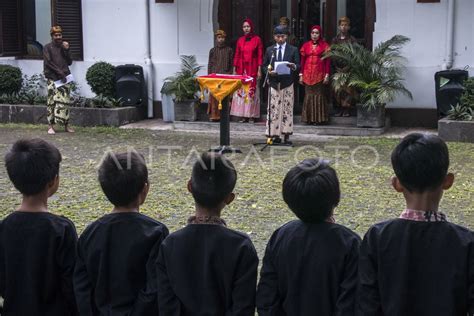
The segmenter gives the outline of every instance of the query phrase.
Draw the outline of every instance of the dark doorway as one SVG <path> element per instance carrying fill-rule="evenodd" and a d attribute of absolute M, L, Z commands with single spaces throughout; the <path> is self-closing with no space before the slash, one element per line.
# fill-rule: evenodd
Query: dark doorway
<path fill-rule="evenodd" d="M 244 19 L 249 18 L 253 21 L 255 29 L 254 31 L 256 34 L 261 36 L 263 30 L 264 20 L 262 12 L 263 4 L 263 0 L 220 0 L 218 7 L 218 18 L 219 28 L 223 29 L 227 33 L 227 37 L 230 45 L 234 48 L 238 38 L 243 35 L 242 26 Z"/>
<path fill-rule="evenodd" d="M 297 38 L 296 45 L 299 46 L 309 39 L 309 31 L 312 25 L 322 25 L 325 39 L 329 42 L 337 33 L 337 22 L 340 17 L 344 15 L 348 16 L 351 20 L 352 27 L 351 32 L 358 40 L 369 48 L 371 48 L 373 27 L 375 20 L 375 0 L 263 0 L 262 12 L 263 32 L 259 34 L 264 38 L 266 43 L 272 40 L 272 31 L 274 26 L 278 24 L 280 17 L 285 16 L 290 18 L 290 32 Z"/>
<path fill-rule="evenodd" d="M 230 44 L 235 48 L 235 43 L 242 34 L 242 21 L 247 17 L 253 20 L 255 27 L 255 33 L 261 37 L 265 48 L 273 43 L 273 29 L 279 22 L 281 16 L 289 17 L 290 23 L 291 43 L 299 48 L 303 43 L 309 39 L 309 31 L 312 25 L 322 25 L 324 38 L 329 42 L 337 35 L 338 19 L 345 14 L 351 19 L 351 33 L 359 40 L 357 41 L 372 50 L 372 41 L 375 19 L 375 0 L 219 0 L 218 10 L 218 26 L 227 32 Z M 304 94 L 304 87 L 295 88 L 295 96 L 296 100 L 294 110 L 297 115 L 301 113 Z M 267 91 L 261 91 L 262 114 L 266 113 L 266 99 Z"/>

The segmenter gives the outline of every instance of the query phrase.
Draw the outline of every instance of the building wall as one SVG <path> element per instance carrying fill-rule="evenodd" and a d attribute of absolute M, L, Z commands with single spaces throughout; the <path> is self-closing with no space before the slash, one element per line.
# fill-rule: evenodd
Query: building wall
<path fill-rule="evenodd" d="M 83 18 L 84 61 L 74 62 L 71 69 L 84 96 L 94 96 L 85 80 L 86 69 L 98 61 L 106 61 L 116 65 L 131 63 L 144 65 L 147 49 L 146 26 L 146 1 L 150 1 L 151 17 L 151 49 L 153 66 L 154 100 L 161 100 L 160 89 L 164 79 L 179 69 L 179 55 L 195 55 L 203 67 L 202 74 L 206 73 L 208 53 L 213 44 L 213 30 L 216 25 L 217 0 L 177 0 L 168 4 L 158 4 L 153 0 L 82 0 Z M 407 35 L 412 41 L 404 48 L 403 53 L 408 59 L 408 66 L 406 76 L 406 85 L 414 93 L 414 100 L 401 96 L 390 107 L 436 108 L 434 88 L 434 73 L 442 69 L 446 52 L 447 0 L 443 0 L 439 3 L 416 3 L 416 0 L 377 0 L 377 19 L 374 35 L 374 44 L 386 40 L 396 34 Z M 474 65 L 474 21 L 474 0 L 456 0 L 455 15 L 454 68 L 463 68 L 467 65 Z M 17 60 L 6 58 L 0 59 L 0 63 L 9 63 L 21 67 L 24 73 L 29 75 L 42 72 L 42 60 Z"/>
<path fill-rule="evenodd" d="M 213 44 L 213 15 L 214 7 L 213 0 L 175 0 L 174 3 L 152 4 L 152 12 L 151 27 L 153 31 L 152 36 L 152 59 L 154 67 L 155 89 L 155 100 L 161 100 L 161 96 L 159 93 L 164 78 L 174 74 L 179 68 L 180 64 L 179 55 L 195 55 L 199 64 L 203 66 L 202 74 L 207 74 L 208 53 Z"/>
<path fill-rule="evenodd" d="M 443 0 L 439 3 L 418 3 L 414 0 L 377 0 L 377 20 L 374 35 L 374 45 L 390 38 L 397 33 L 408 37 L 412 40 L 403 50 L 403 54 L 408 60 L 406 78 L 406 86 L 414 95 L 413 101 L 405 97 L 399 97 L 390 107 L 436 108 L 434 78 L 436 72 L 442 70 L 445 63 L 446 49 L 448 0 Z M 474 26 L 472 19 L 474 12 L 474 0 L 455 0 L 454 50 L 454 61 L 453 68 L 463 68 L 467 65 L 474 65 Z M 472 70 L 469 75 L 474 75 Z"/>
<path fill-rule="evenodd" d="M 146 1 L 150 1 L 151 19 L 151 51 L 154 70 L 153 74 L 154 82 L 154 100 L 161 100 L 160 91 L 164 78 L 173 74 L 179 69 L 180 63 L 179 55 L 196 55 L 198 61 L 203 67 L 202 73 L 207 73 L 207 61 L 209 49 L 213 46 L 213 0 L 176 0 L 172 3 L 166 4 L 158 4 L 153 0 L 82 0 L 84 60 L 72 63 L 71 71 L 79 85 L 80 93 L 88 97 L 94 96 L 85 79 L 87 69 L 96 62 L 105 61 L 114 65 L 131 64 L 145 65 L 147 46 L 146 21 Z M 12 58 L 0 58 L 0 63 L 7 63 L 20 67 L 25 74 L 30 75 L 42 72 L 42 60 L 16 60 Z"/>

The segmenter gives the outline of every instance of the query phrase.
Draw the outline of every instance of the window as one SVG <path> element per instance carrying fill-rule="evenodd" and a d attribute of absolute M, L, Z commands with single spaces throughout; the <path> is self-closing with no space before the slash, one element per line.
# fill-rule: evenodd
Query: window
<path fill-rule="evenodd" d="M 20 1 L 12 0 L 2 0 L 0 4 L 0 56 L 14 56 L 22 53 L 23 43 L 23 38 L 20 15 L 21 13 L 21 5 Z"/>
<path fill-rule="evenodd" d="M 0 56 L 15 56 L 23 58 L 42 59 L 42 54 L 43 46 L 51 41 L 49 30 L 52 25 L 60 25 L 63 29 L 63 38 L 70 43 L 71 53 L 74 60 L 83 60 L 82 23 L 81 0 L 2 0 L 0 6 Z"/>
<path fill-rule="evenodd" d="M 26 42 L 26 56 L 42 58 L 42 49 L 44 45 L 51 41 L 49 33 L 51 25 L 51 2 L 48 0 L 23 0 L 23 16 L 25 21 L 23 30 Z"/>
<path fill-rule="evenodd" d="M 81 0 L 53 0 L 52 3 L 54 3 L 53 10 L 53 24 L 62 26 L 63 32 L 63 37 L 70 45 L 71 54 L 74 60 L 83 60 L 83 48 L 82 25 L 82 19 Z"/>

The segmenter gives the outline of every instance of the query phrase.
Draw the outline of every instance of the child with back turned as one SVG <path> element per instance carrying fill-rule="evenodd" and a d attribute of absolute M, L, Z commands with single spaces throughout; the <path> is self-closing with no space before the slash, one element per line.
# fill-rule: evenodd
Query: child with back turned
<path fill-rule="evenodd" d="M 392 185 L 396 191 L 403 194 L 406 202 L 406 207 L 398 218 L 373 225 L 367 232 L 361 245 L 359 270 L 360 280 L 359 302 L 357 310 L 359 316 L 383 315 L 388 316 L 409 316 L 448 315 L 465 316 L 474 314 L 474 233 L 466 228 L 450 223 L 446 215 L 439 211 L 439 204 L 444 192 L 453 185 L 454 175 L 448 172 L 449 164 L 449 155 L 447 146 L 438 136 L 415 133 L 405 137 L 392 152 L 391 159 L 395 175 L 392 179 Z"/>
<path fill-rule="evenodd" d="M 326 162 L 319 159 L 306 159 L 291 169 L 283 180 L 283 198 L 291 210 L 299 219 L 287 223 L 275 231 L 267 244 L 257 292 L 257 308 L 259 315 L 354 315 L 357 282 L 357 267 L 360 237 L 349 229 L 334 222 L 333 213 L 340 200 L 340 188 L 336 171 Z"/>
<path fill-rule="evenodd" d="M 229 229 L 221 216 L 223 208 L 234 200 L 233 190 L 236 183 L 237 175 L 232 163 L 221 155 L 204 153 L 194 165 L 188 187 L 195 201 L 195 215 L 189 218 L 187 226 L 173 233 L 162 243 L 157 263 L 157 277 L 159 311 L 160 315 L 244 315 L 253 316 L 255 309 L 255 293 L 258 259 L 253 244 L 248 236 L 240 232 Z"/>
<path fill-rule="evenodd" d="M 99 180 L 102 190 L 113 206 L 112 213 L 103 216 L 88 226 L 80 236 L 77 249 L 77 262 L 74 275 L 74 286 L 78 307 L 81 315 L 154 315 L 157 309 L 156 296 L 156 290 L 153 297 L 154 286 L 147 287 L 147 264 L 154 256 L 150 256 L 152 247 L 159 244 L 168 234 L 168 230 L 165 225 L 147 216 L 140 213 L 140 206 L 145 202 L 149 189 L 148 171 L 143 157 L 134 151 L 126 153 L 109 153 L 103 161 L 99 169 Z"/>
<path fill-rule="evenodd" d="M 59 316 L 77 315 L 77 310 L 74 298 L 72 278 L 75 261 L 75 251 L 77 240 L 77 234 L 74 224 L 67 218 L 49 213 L 48 200 L 58 190 L 59 182 L 59 169 L 62 158 L 58 149 L 52 144 L 41 139 L 24 139 L 16 141 L 5 157 L 5 164 L 9 178 L 15 187 L 23 195 L 21 204 L 16 211 L 12 213 L 0 222 L 0 295 L 4 300 L 2 316 L 38 315 Z"/>

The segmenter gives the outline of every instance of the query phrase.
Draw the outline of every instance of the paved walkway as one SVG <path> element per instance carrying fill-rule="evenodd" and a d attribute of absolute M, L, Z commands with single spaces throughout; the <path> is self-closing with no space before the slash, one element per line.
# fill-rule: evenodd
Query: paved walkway
<path fill-rule="evenodd" d="M 296 140 L 308 140 L 326 138 L 333 138 L 343 136 L 350 136 L 354 137 L 366 136 L 396 138 L 401 138 L 410 133 L 415 132 L 432 133 L 437 134 L 437 129 L 390 127 L 383 131 L 371 132 L 371 128 L 358 128 L 353 126 L 347 125 L 309 126 L 301 124 L 295 124 L 295 130 L 292 138 Z M 172 130 L 183 132 L 211 134 L 219 134 L 219 123 L 203 122 L 175 122 L 167 123 L 160 119 L 150 119 L 125 125 L 120 127 L 126 129 L 138 129 L 159 130 L 163 131 Z M 254 123 L 243 123 L 231 122 L 230 130 L 231 132 L 231 137 L 257 138 L 261 137 L 264 138 L 265 128 L 264 122 Z M 345 131 L 341 134 L 341 130 Z"/>

